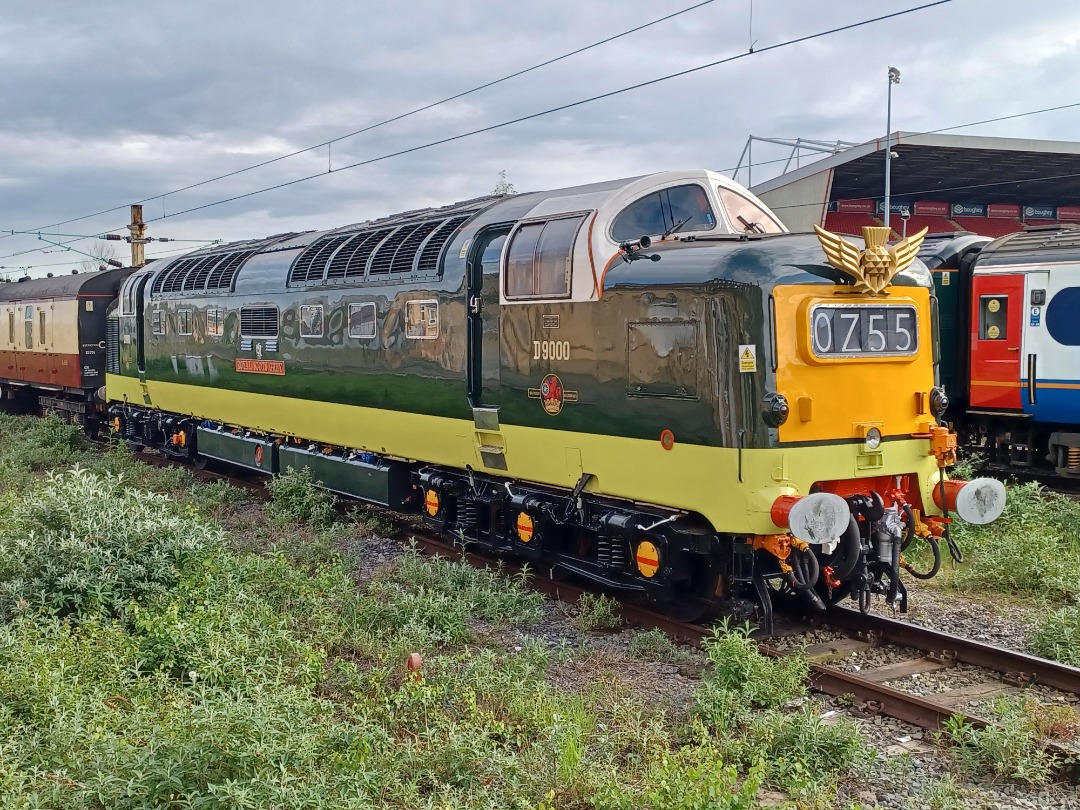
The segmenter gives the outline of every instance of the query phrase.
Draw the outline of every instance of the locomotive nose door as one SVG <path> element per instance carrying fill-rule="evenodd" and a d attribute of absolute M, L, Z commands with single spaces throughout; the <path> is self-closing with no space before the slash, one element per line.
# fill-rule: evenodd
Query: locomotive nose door
<path fill-rule="evenodd" d="M 1023 316 L 1027 310 L 1025 303 L 1025 280 L 1022 274 L 985 274 L 974 276 L 972 280 L 970 403 L 973 408 L 992 410 L 1022 410 L 1021 379 Z"/>

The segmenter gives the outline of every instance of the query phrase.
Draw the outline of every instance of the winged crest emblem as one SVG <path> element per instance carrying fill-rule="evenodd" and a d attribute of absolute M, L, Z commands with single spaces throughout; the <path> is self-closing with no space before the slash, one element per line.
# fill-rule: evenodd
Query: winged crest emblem
<path fill-rule="evenodd" d="M 882 292 L 897 274 L 908 267 L 914 260 L 928 230 L 925 226 L 921 231 L 906 237 L 891 246 L 887 244 L 891 227 L 862 226 L 865 247 L 861 249 L 838 235 L 814 225 L 814 229 L 829 263 L 852 279 L 857 292 L 876 294 Z"/>

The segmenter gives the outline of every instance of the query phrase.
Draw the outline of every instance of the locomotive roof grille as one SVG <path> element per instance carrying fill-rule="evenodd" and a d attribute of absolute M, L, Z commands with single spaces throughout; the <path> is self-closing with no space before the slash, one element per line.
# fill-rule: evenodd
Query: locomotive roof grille
<path fill-rule="evenodd" d="M 422 219 L 387 227 L 326 234 L 308 246 L 294 261 L 289 273 L 289 285 L 317 284 L 340 279 L 360 279 L 377 276 L 383 278 L 393 274 L 411 274 L 434 275 L 438 273 L 439 259 L 446 246 L 458 230 L 471 216 L 471 212 L 463 215 Z"/>
<path fill-rule="evenodd" d="M 231 289 L 238 271 L 243 262 L 257 251 L 251 250 L 184 258 L 169 266 L 156 276 L 151 292 L 154 295 L 160 294 L 223 291 Z"/>
<path fill-rule="evenodd" d="M 241 265 L 258 251 L 253 250 L 229 254 L 223 261 L 216 265 L 210 273 L 206 283 L 205 291 L 220 291 L 231 290 Z"/>
<path fill-rule="evenodd" d="M 338 252 L 332 260 L 327 272 L 327 278 L 361 278 L 365 276 L 367 262 L 375 248 L 393 229 L 382 229 L 356 235 L 355 240 Z"/>
<path fill-rule="evenodd" d="M 391 273 L 412 273 L 416 256 L 421 246 L 436 228 L 441 224 L 439 220 L 429 220 L 418 225 L 408 234 L 395 253 L 391 267 Z"/>
<path fill-rule="evenodd" d="M 400 226 L 391 233 L 377 248 L 370 262 L 368 273 L 373 275 L 389 274 L 393 262 L 394 254 L 415 226 Z"/>
<path fill-rule="evenodd" d="M 423 275 L 434 274 L 438 272 L 438 265 L 439 259 L 445 247 L 453 237 L 459 227 L 470 218 L 466 215 L 451 218 L 443 221 L 430 237 L 424 245 L 420 253 L 416 269 L 417 273 Z"/>

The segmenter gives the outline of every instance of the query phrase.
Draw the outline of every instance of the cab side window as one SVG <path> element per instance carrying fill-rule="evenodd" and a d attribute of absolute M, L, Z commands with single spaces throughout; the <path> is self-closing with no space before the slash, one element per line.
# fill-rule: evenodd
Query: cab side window
<path fill-rule="evenodd" d="M 518 228 L 511 238 L 506 264 L 505 293 L 508 298 L 564 298 L 570 296 L 572 269 L 572 255 L 575 238 L 586 215 L 576 215 L 542 222 L 527 223 Z"/>
<path fill-rule="evenodd" d="M 781 233 L 784 231 L 771 215 L 749 199 L 729 189 L 718 187 L 718 194 L 735 232 L 756 233 Z"/>
<path fill-rule="evenodd" d="M 635 240 L 644 235 L 652 236 L 677 232 L 686 232 L 710 230 L 716 226 L 716 218 L 703 188 L 695 184 L 689 184 L 655 192 L 635 201 L 616 217 L 612 226 L 612 239 L 619 242 Z"/>

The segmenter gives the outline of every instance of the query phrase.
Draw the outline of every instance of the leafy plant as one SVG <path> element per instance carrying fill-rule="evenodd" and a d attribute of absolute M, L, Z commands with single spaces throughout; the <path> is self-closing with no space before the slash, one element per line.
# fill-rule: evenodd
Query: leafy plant
<path fill-rule="evenodd" d="M 987 713 L 991 724 L 982 729 L 966 722 L 957 714 L 946 721 L 939 738 L 946 748 L 961 773 L 972 775 L 1002 777 L 1033 784 L 1046 784 L 1058 760 L 1046 749 L 1043 739 L 1046 730 L 1046 715 L 1041 713 L 1038 702 L 1030 698 L 1001 697 L 992 702 Z"/>
<path fill-rule="evenodd" d="M 691 652 L 676 645 L 667 634 L 657 629 L 652 629 L 635 633 L 629 643 L 629 652 L 634 657 L 661 663 L 673 664 L 682 667 L 695 667 L 700 659 Z"/>
<path fill-rule="evenodd" d="M 286 472 L 271 479 L 268 485 L 272 499 L 267 511 L 274 525 L 282 526 L 304 524 L 317 528 L 324 528 L 334 522 L 336 498 L 333 494 L 321 488 L 321 482 L 315 481 L 309 468 L 290 468 Z"/>
<path fill-rule="evenodd" d="M 1029 645 L 1032 652 L 1038 655 L 1056 660 L 1074 666 L 1080 666 L 1080 605 L 1069 605 L 1048 614 L 1030 640 Z"/>
<path fill-rule="evenodd" d="M 222 530 L 183 514 L 169 497 L 131 489 L 120 477 L 98 475 L 77 467 L 64 474 L 50 474 L 44 483 L 15 506 L 2 532 L 0 552 L 0 613 L 9 617 L 20 611 L 45 609 L 60 614 L 120 616 L 130 601 L 143 601 L 176 585 L 185 571 L 199 557 L 222 543 Z"/>
<path fill-rule="evenodd" d="M 603 594 L 584 593 L 577 601 L 575 623 L 582 631 L 614 630 L 619 627 L 618 603 L 613 599 Z"/>

